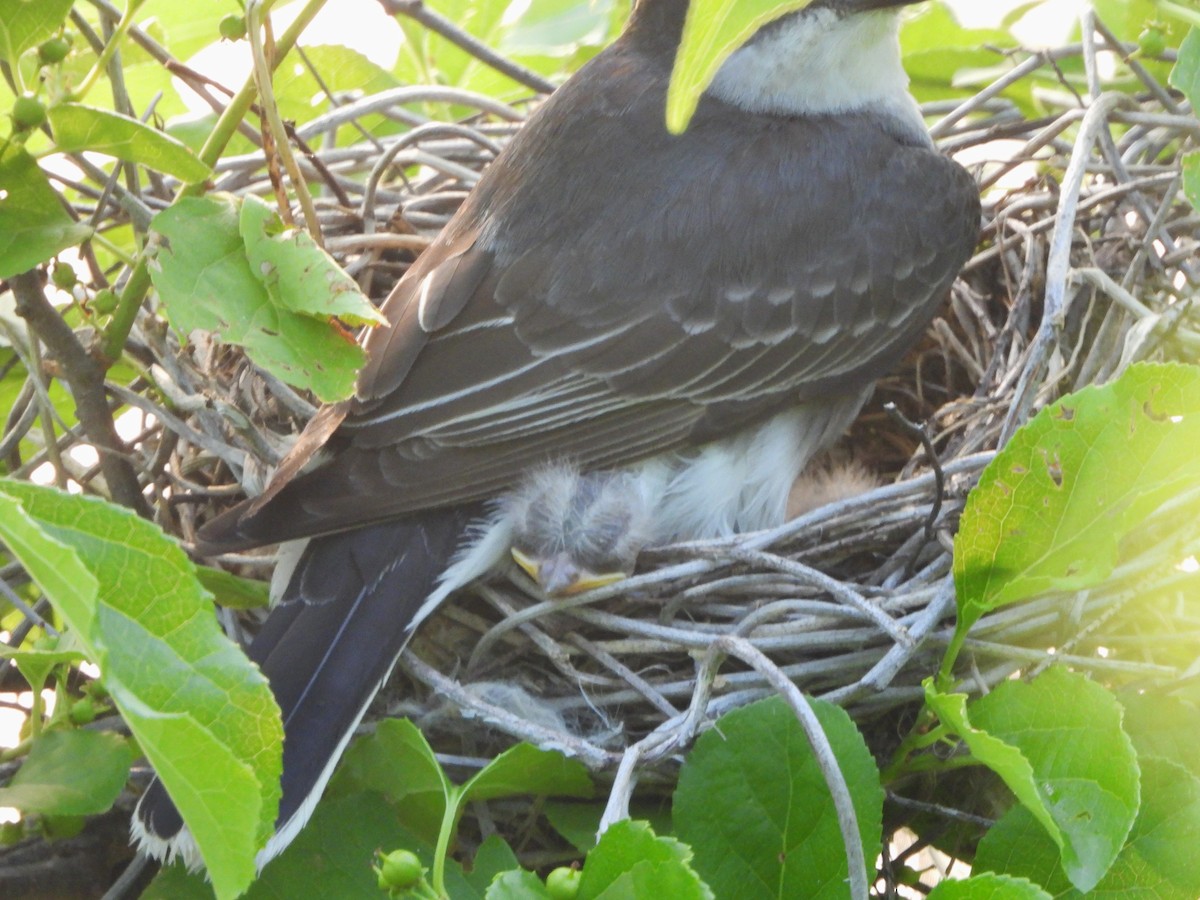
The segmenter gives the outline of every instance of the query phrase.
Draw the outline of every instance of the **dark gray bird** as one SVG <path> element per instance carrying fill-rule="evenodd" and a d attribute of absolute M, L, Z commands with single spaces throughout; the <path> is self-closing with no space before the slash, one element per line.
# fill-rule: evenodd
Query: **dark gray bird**
<path fill-rule="evenodd" d="M 552 96 L 491 166 L 443 233 L 405 274 L 382 308 L 390 324 L 366 336 L 369 359 L 352 400 L 320 409 L 263 494 L 218 517 L 201 533 L 209 554 L 309 537 L 276 608 L 248 650 L 272 684 L 285 718 L 283 797 L 275 835 L 259 861 L 278 853 L 304 824 L 357 723 L 415 627 L 448 593 L 507 557 L 517 528 L 502 497 L 533 470 L 565 459 L 584 473 L 621 470 L 644 492 L 656 537 L 709 537 L 781 522 L 791 484 L 808 459 L 844 431 L 872 388 L 924 331 L 976 241 L 980 215 L 976 187 L 963 168 L 936 153 L 908 89 L 896 39 L 898 8 L 914 0 L 821 0 L 770 25 L 723 64 L 684 135 L 672 136 L 664 128 L 665 93 L 686 10 L 686 0 L 638 0 L 623 35 Z M 159 785 L 140 802 L 135 828 L 144 848 L 161 855 L 189 854 L 190 838 Z"/>

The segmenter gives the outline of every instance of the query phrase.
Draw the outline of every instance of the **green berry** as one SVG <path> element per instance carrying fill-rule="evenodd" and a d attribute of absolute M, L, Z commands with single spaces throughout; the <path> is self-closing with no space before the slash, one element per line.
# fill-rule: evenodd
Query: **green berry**
<path fill-rule="evenodd" d="M 96 719 L 96 707 L 94 702 L 90 697 L 84 696 L 71 704 L 69 712 L 69 717 L 72 723 L 76 725 L 87 725 Z"/>
<path fill-rule="evenodd" d="M 578 895 L 582 878 L 582 871 L 571 867 L 559 867 L 550 872 L 546 880 L 547 891 L 553 900 L 573 900 Z"/>
<path fill-rule="evenodd" d="M 72 266 L 62 263 L 56 263 L 51 272 L 51 279 L 54 284 L 61 289 L 69 291 L 76 283 L 77 279 L 76 274 Z"/>
<path fill-rule="evenodd" d="M 107 314 L 112 312 L 118 306 L 118 297 L 110 288 L 105 288 L 96 292 L 90 303 L 91 308 L 98 314 Z"/>
<path fill-rule="evenodd" d="M 1157 57 L 1163 54 L 1166 48 L 1166 37 L 1162 29 L 1153 25 L 1149 25 L 1141 33 L 1137 41 L 1142 54 L 1152 57 Z"/>
<path fill-rule="evenodd" d="M 404 891 L 415 887 L 424 876 L 424 869 L 418 857 L 409 850 L 396 850 L 382 856 L 378 870 L 380 889 Z"/>
<path fill-rule="evenodd" d="M 12 108 L 12 118 L 15 128 L 19 131 L 26 131 L 31 130 L 43 124 L 46 120 L 46 109 L 43 103 L 34 96 L 26 94 L 17 98 Z"/>
<path fill-rule="evenodd" d="M 223 39 L 234 41 L 240 40 L 246 37 L 247 30 L 245 17 L 237 14 L 231 13 L 222 18 L 219 24 L 219 32 Z"/>
<path fill-rule="evenodd" d="M 51 65 L 62 61 L 71 51 L 71 42 L 66 36 L 52 37 L 38 46 L 38 58 L 44 64 Z"/>

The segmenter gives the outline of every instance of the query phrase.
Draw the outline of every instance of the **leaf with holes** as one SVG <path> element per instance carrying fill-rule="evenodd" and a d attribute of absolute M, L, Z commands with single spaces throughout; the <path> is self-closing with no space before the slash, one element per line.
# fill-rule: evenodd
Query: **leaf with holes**
<path fill-rule="evenodd" d="M 1005 681 L 990 694 L 966 705 L 964 694 L 938 694 L 926 680 L 926 699 L 944 724 L 967 744 L 973 757 L 997 773 L 1040 827 L 1045 839 L 1057 848 L 1069 881 L 1082 891 L 1090 890 L 1106 875 L 1126 840 L 1139 809 L 1139 771 L 1132 743 L 1121 727 L 1121 708 L 1113 695 L 1087 678 L 1055 667 L 1029 683 Z M 997 870 L 1038 880 L 1035 872 Z"/>
<path fill-rule="evenodd" d="M 955 542 L 954 573 L 959 609 L 957 641 L 984 612 L 1049 591 L 1082 589 L 1102 582 L 1120 561 L 1120 542 L 1165 502 L 1200 482 L 1200 367 L 1178 364 L 1137 364 L 1106 386 L 1085 388 L 1050 405 L 1023 427 L 989 465 L 968 499 Z"/>

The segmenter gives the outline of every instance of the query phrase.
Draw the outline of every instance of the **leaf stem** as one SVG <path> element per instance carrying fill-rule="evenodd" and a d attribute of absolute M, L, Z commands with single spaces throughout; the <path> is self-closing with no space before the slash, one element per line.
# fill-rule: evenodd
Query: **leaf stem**
<path fill-rule="evenodd" d="M 72 100 L 81 100 L 89 92 L 96 82 L 107 70 L 108 66 L 133 23 L 133 18 L 139 8 L 144 4 L 146 0 L 129 0 L 125 13 L 121 17 L 93 66 L 83 80 L 71 95 Z"/>
<path fill-rule="evenodd" d="M 445 890 L 445 866 L 450 842 L 456 828 L 462 796 L 461 788 L 454 785 L 445 785 L 445 807 L 434 855 L 431 876 L 432 887 L 439 898 L 447 897 Z"/>
<path fill-rule="evenodd" d="M 1186 22 L 1193 27 L 1200 28 L 1200 13 L 1193 9 L 1190 9 L 1172 0 L 1158 0 L 1158 8 L 1166 13 Z"/>
<path fill-rule="evenodd" d="M 273 92 L 272 77 L 272 67 L 268 61 L 263 42 L 264 31 L 269 31 L 270 24 L 267 15 L 275 0 L 251 0 L 247 4 L 247 35 L 251 47 L 255 77 L 264 121 L 272 136 L 275 150 L 287 171 L 305 218 L 307 229 L 319 247 L 324 247 L 316 212 L 307 184 L 291 149 L 287 131 L 280 116 Z M 289 218 L 285 208 L 281 212 L 286 222 Z M 284 195 L 281 199 L 286 206 L 286 193 L 281 191 Z"/>

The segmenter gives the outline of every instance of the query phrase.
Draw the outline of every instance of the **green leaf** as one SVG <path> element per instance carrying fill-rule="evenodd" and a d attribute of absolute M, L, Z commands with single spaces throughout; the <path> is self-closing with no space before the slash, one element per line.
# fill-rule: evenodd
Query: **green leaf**
<path fill-rule="evenodd" d="M 1029 766 L 1029 774 L 1022 773 L 1019 793 L 1004 771 L 997 771 L 1044 825 L 1047 817 L 1053 821 L 1052 839 L 1058 830 L 1064 866 L 1073 885 L 1085 893 L 1093 888 L 1113 863 L 1132 827 L 1139 806 L 1138 767 L 1133 745 L 1121 727 L 1121 708 L 1113 694 L 1084 677 L 1056 666 L 1029 683 L 1007 681 L 971 705 L 971 719 L 975 727 L 1020 753 Z M 975 754 L 972 737 L 963 736 Z M 1037 800 L 1028 799 L 1032 789 Z"/>
<path fill-rule="evenodd" d="M 426 841 L 435 843 L 440 829 L 448 796 L 452 788 L 427 741 L 416 726 L 407 719 L 386 719 L 379 722 L 374 733 L 355 742 L 345 755 L 328 793 L 333 796 L 370 790 L 383 794 L 400 810 L 405 825 Z"/>
<path fill-rule="evenodd" d="M 53 649 L 42 646 L 17 649 L 0 643 L 0 657 L 11 658 L 34 692 L 40 691 L 56 667 L 79 662 L 86 658 L 74 637 L 74 632 L 66 632 L 52 639 Z"/>
<path fill-rule="evenodd" d="M 210 176 L 212 170 L 183 143 L 129 116 L 75 103 L 65 103 L 51 106 L 48 113 L 57 149 L 65 152 L 92 151 L 106 154 L 171 175 L 185 182 L 202 182 Z"/>
<path fill-rule="evenodd" d="M 730 713 L 698 740 L 681 771 L 673 808 L 677 835 L 696 850 L 695 867 L 720 897 L 848 897 L 846 853 L 831 796 L 805 735 L 791 708 L 778 696 Z M 856 727 L 843 710 L 826 702 L 813 701 L 813 707 L 831 745 L 851 793 L 867 861 L 874 862 L 881 842 L 883 793 L 875 763 Z"/>
<path fill-rule="evenodd" d="M 325 798 L 319 803 L 311 820 L 284 852 L 266 866 L 260 876 L 243 896 L 241 900 L 291 900 L 295 898 L 335 898 L 339 900 L 384 900 L 371 867 L 376 848 L 401 845 L 413 848 L 427 862 L 431 851 L 406 833 L 398 821 L 396 812 L 386 800 L 377 794 L 366 792 L 333 799 Z M 188 875 L 181 865 L 164 869 L 142 896 L 142 900 L 165 900 L 209 896 L 202 874 Z"/>
<path fill-rule="evenodd" d="M 12 63 L 23 52 L 47 39 L 61 26 L 72 6 L 74 0 L 0 0 L 0 59 Z"/>
<path fill-rule="evenodd" d="M 599 44 L 607 37 L 614 5 L 613 1 L 580 3 L 576 0 L 543 0 L 537 4 L 531 4 L 513 24 L 512 30 L 505 36 L 498 49 L 507 55 L 531 55 L 566 57 L 582 46 Z"/>
<path fill-rule="evenodd" d="M 544 883 L 535 873 L 523 870 L 506 871 L 497 877 L 488 887 L 484 896 L 488 900 L 550 900 L 550 896 Z"/>
<path fill-rule="evenodd" d="M 592 796 L 593 786 L 586 767 L 577 760 L 569 759 L 560 752 L 542 750 L 528 744 L 518 744 L 495 758 L 465 784 L 462 790 L 464 800 L 488 800 L 525 794 L 587 798 Z"/>
<path fill-rule="evenodd" d="M 1182 155 L 1181 162 L 1183 177 L 1183 186 L 1185 194 L 1194 208 L 1200 210 L 1200 151 L 1193 151 Z"/>
<path fill-rule="evenodd" d="M 127 740 L 115 733 L 84 730 L 54 730 L 41 735 L 33 744 L 28 756 L 7 787 L 0 787 L 0 806 L 13 807 L 23 812 L 50 815 L 83 816 L 102 813 L 110 809 L 126 782 L 135 755 Z"/>
<path fill-rule="evenodd" d="M 251 270 L 267 289 L 273 302 L 280 308 L 324 320 L 336 319 L 350 325 L 385 324 L 386 320 L 354 282 L 325 251 L 318 247 L 307 232 L 295 229 L 285 229 L 276 213 L 258 197 L 249 194 L 242 203 L 239 228 Z"/>
<path fill-rule="evenodd" d="M 779 16 L 809 6 L 811 0 L 693 0 L 689 5 L 680 46 L 676 55 L 667 97 L 666 121 L 669 131 L 678 134 L 685 130 L 704 90 L 708 87 L 723 62 L 762 26 Z"/>
<path fill-rule="evenodd" d="M 1194 850 L 1200 837 L 1200 779 L 1184 768 L 1165 759 L 1143 758 L 1141 784 L 1142 804 L 1132 830 L 1117 859 L 1100 882 L 1085 895 L 1071 886 L 1052 842 L 1024 807 L 1016 806 L 1003 816 L 981 840 L 973 866 L 976 872 L 988 869 L 1034 880 L 1062 900 L 1086 897 L 1093 900 L 1192 900 L 1200 895 L 1200 859 Z"/>
<path fill-rule="evenodd" d="M 1177 61 L 1169 76 L 1170 84 L 1182 92 L 1194 109 L 1200 106 L 1200 28 L 1191 27 L 1181 44 Z"/>
<path fill-rule="evenodd" d="M 1029 880 L 991 873 L 985 873 L 962 880 L 943 880 L 928 895 L 929 900 L 1052 900 L 1051 895 Z"/>
<path fill-rule="evenodd" d="M 0 480 L 0 536 L 55 606 L 93 662 L 103 670 L 105 686 L 187 822 L 204 857 L 218 897 L 234 897 L 255 877 L 254 854 L 271 833 L 278 803 L 282 731 L 277 707 L 263 676 L 225 636 L 214 619 L 209 599 L 197 582 L 193 563 L 156 526 L 121 508 L 99 501 L 21 482 Z"/>
<path fill-rule="evenodd" d="M 19 146 L 10 142 L 0 148 L 0 278 L 7 278 L 30 269 L 64 249 L 79 243 L 92 235 L 91 227 L 73 221 L 34 159 Z"/>
<path fill-rule="evenodd" d="M 476 851 L 471 870 L 464 878 L 481 898 L 486 894 L 488 887 L 500 873 L 518 869 L 519 862 L 513 850 L 499 834 L 492 834 L 486 838 Z"/>
<path fill-rule="evenodd" d="M 625 820 L 611 825 L 588 856 L 584 866 L 578 900 L 593 900 L 598 897 L 607 900 L 660 900 L 667 897 L 677 900 L 702 900 L 714 897 L 713 891 L 701 880 L 691 864 L 693 853 L 687 845 L 669 837 L 657 837 L 647 823 Z"/>
<path fill-rule="evenodd" d="M 288 383 L 312 391 L 325 402 L 345 398 L 353 391 L 355 376 L 366 357 L 361 347 L 335 322 L 285 308 L 250 265 L 239 227 L 241 202 L 227 194 L 184 199 L 158 214 L 152 223 L 160 245 L 149 271 L 174 327 L 184 335 L 196 329 L 218 333 L 222 340 L 242 346 L 257 364 Z"/>
<path fill-rule="evenodd" d="M 977 487 L 970 493 L 955 542 L 954 570 L 959 612 L 956 642 L 985 611 L 1053 590 L 1076 590 L 1099 584 L 1117 565 L 1119 542 L 1165 501 L 1200 483 L 1200 369 L 1182 364 L 1138 364 L 1104 387 L 1088 387 L 1049 406 L 1022 428 L 986 468 Z"/>
<path fill-rule="evenodd" d="M 1200 710 L 1194 705 L 1172 696 L 1129 691 L 1118 697 L 1124 709 L 1123 729 L 1130 737 L 1140 759 L 1156 757 L 1168 760 L 1189 769 L 1193 774 L 1200 778 L 1200 755 L 1196 752 L 1200 744 Z"/>
<path fill-rule="evenodd" d="M 197 566 L 197 577 L 202 587 L 212 595 L 217 603 L 224 607 L 236 609 L 264 608 L 270 605 L 269 585 L 264 582 L 243 578 L 221 570 L 205 566 Z"/>
<path fill-rule="evenodd" d="M 303 124 L 327 111 L 330 105 L 326 90 L 336 95 L 351 94 L 369 96 L 400 85 L 400 80 L 351 48 L 338 45 L 305 46 L 304 52 L 310 66 L 280 66 L 273 84 L 281 118 Z M 402 126 L 382 115 L 370 115 L 360 119 L 358 124 L 372 134 L 378 136 L 397 132 Z M 362 135 L 356 127 L 346 127 L 339 132 L 339 145 L 362 140 Z M 321 83 L 313 76 L 314 69 L 320 75 Z"/>

